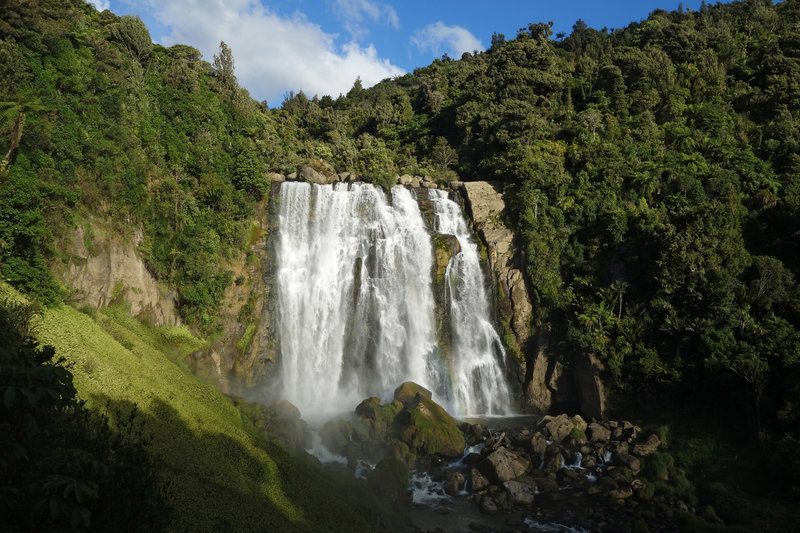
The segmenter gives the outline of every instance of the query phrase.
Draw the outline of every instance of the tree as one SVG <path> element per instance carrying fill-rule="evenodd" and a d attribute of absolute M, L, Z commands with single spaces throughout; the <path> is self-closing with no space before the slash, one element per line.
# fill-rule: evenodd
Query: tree
<path fill-rule="evenodd" d="M 147 59 L 151 52 L 153 46 L 150 34 L 146 26 L 138 16 L 127 15 L 120 17 L 118 23 L 112 26 L 110 32 L 112 38 L 121 44 L 132 57 L 141 62 Z"/>
<path fill-rule="evenodd" d="M 0 109 L 3 110 L 2 115 L 4 120 L 10 124 L 10 146 L 3 160 L 5 165 L 9 164 L 13 153 L 18 147 L 21 141 L 22 136 L 25 123 L 25 114 L 29 112 L 35 112 L 51 109 L 46 106 L 42 105 L 40 98 L 32 93 L 24 93 L 19 100 L 15 101 L 0 102 Z"/>
<path fill-rule="evenodd" d="M 432 159 L 439 173 L 444 174 L 458 160 L 458 156 L 455 150 L 450 145 L 446 138 L 440 136 L 437 139 L 432 151 Z"/>
<path fill-rule="evenodd" d="M 237 85 L 237 80 L 234 74 L 234 60 L 232 52 L 229 46 L 223 41 L 221 41 L 219 55 L 214 55 L 213 60 L 213 68 L 222 88 L 232 93 Z"/>

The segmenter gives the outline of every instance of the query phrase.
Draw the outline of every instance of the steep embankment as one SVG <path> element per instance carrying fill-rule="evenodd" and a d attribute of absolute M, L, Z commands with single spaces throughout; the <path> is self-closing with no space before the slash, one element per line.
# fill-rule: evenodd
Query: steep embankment
<path fill-rule="evenodd" d="M 126 314 L 124 307 L 109 308 L 91 316 L 66 306 L 44 310 L 34 330 L 40 343 L 53 345 L 58 356 L 63 356 L 71 366 L 79 396 L 85 399 L 89 408 L 108 412 L 112 422 L 127 415 L 134 405 L 138 406 L 146 434 L 152 435 L 151 449 L 158 461 L 169 501 L 175 508 L 174 530 L 183 531 L 226 530 L 309 531 L 374 530 L 375 518 L 355 509 L 358 502 L 343 497 L 347 492 L 328 476 L 297 459 L 247 426 L 234 406 L 215 388 L 202 382 L 171 361 L 169 355 L 178 358 L 202 345 L 183 327 L 148 328 Z M 6 285 L 1 285 L 0 296 L 18 299 L 19 295 Z"/>

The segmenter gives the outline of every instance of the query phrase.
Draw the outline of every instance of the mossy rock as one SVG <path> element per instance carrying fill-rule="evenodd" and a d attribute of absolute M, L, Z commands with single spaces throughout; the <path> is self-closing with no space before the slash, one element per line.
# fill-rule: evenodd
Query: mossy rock
<path fill-rule="evenodd" d="M 379 399 L 374 396 L 365 400 L 356 408 L 355 412 L 361 424 L 368 428 L 369 434 L 371 439 L 386 440 L 389 435 L 389 431 L 396 416 L 399 412 L 403 410 L 404 406 L 400 401 L 395 400 L 385 405 L 381 405 Z"/>
<path fill-rule="evenodd" d="M 394 400 L 400 401 L 407 409 L 415 404 L 417 399 L 417 394 L 422 398 L 430 400 L 432 399 L 432 392 L 418 384 L 409 381 L 402 384 L 394 391 Z"/>
<path fill-rule="evenodd" d="M 395 424 L 400 440 L 406 443 L 413 452 L 419 454 L 432 455 L 436 454 L 448 457 L 459 457 L 463 454 L 466 444 L 465 436 L 460 429 L 458 421 L 451 416 L 440 406 L 428 398 L 418 395 L 415 405 L 400 413 L 395 419 Z"/>
<path fill-rule="evenodd" d="M 374 469 L 368 476 L 366 482 L 367 486 L 372 493 L 397 505 L 403 507 L 409 505 L 411 501 L 409 490 L 409 468 L 406 463 L 394 457 L 387 457 L 379 462 Z"/>

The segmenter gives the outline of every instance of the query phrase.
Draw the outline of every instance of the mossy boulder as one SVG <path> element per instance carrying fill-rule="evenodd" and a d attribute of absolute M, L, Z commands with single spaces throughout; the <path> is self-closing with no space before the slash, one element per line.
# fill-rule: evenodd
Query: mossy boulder
<path fill-rule="evenodd" d="M 418 454 L 427 455 L 438 455 L 454 458 L 462 455 L 466 446 L 466 441 L 457 421 L 440 406 L 430 399 L 418 394 L 413 405 L 407 405 L 405 410 L 398 414 L 395 421 L 399 439 L 407 444 L 411 450 Z"/>
<path fill-rule="evenodd" d="M 394 457 L 387 457 L 379 462 L 374 469 L 368 476 L 366 482 L 367 486 L 372 493 L 380 497 L 392 502 L 397 506 L 404 507 L 411 503 L 411 495 L 409 489 L 409 467 L 402 461 Z"/>

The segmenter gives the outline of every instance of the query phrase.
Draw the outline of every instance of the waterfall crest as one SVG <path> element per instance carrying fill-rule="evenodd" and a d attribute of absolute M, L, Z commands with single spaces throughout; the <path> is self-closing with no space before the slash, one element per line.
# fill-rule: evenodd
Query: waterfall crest
<path fill-rule="evenodd" d="M 284 396 L 309 417 L 349 411 L 366 396 L 384 397 L 403 381 L 412 380 L 434 391 L 441 402 L 454 412 L 507 412 L 511 403 L 500 365 L 502 348 L 488 320 L 488 306 L 475 244 L 471 239 L 457 204 L 440 195 L 433 197 L 438 221 L 436 231 L 456 235 L 463 249 L 448 265 L 449 293 L 454 343 L 446 362 L 437 345 L 432 284 L 433 247 L 430 234 L 411 191 L 402 186 L 393 187 L 389 201 L 383 191 L 364 183 L 328 185 L 288 182 L 281 185 L 278 225 L 276 290 Z M 458 210 L 457 215 L 439 214 L 440 207 Z M 450 227 L 459 216 L 463 228 Z M 479 319 L 471 316 L 480 307 L 483 313 Z M 477 332 L 464 332 L 460 328 L 477 328 Z M 474 262 L 479 274 L 470 273 Z M 476 298 L 484 304 L 470 303 Z"/>

